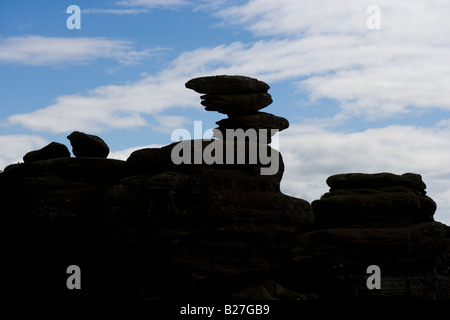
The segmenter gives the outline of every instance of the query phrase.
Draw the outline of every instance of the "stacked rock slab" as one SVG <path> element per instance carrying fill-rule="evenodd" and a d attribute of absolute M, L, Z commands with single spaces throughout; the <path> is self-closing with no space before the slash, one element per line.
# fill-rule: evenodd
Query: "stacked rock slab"
<path fill-rule="evenodd" d="M 400 175 L 388 173 L 368 174 L 350 173 L 331 176 L 326 180 L 331 189 L 318 200 L 311 202 L 315 218 L 314 231 L 304 233 L 298 236 L 290 256 L 290 261 L 285 271 L 286 281 L 294 291 L 314 293 L 324 299 L 429 299 L 450 300 L 450 228 L 440 222 L 434 222 L 433 215 L 436 209 L 436 203 L 426 195 L 425 184 L 419 174 L 408 173 Z M 367 271 L 373 264 L 381 269 L 381 288 L 377 289 L 366 284 L 373 271 Z"/>
<path fill-rule="evenodd" d="M 258 111 L 272 104 L 272 97 L 268 92 L 269 86 L 265 83 L 254 78 L 239 76 L 220 75 L 196 78 L 188 81 L 186 87 L 206 95 L 201 96 L 202 101 L 201 103 L 207 111 L 216 111 L 228 115 L 228 118 L 216 122 L 219 126 L 214 133 L 217 138 L 226 140 L 231 138 L 227 133 L 227 129 L 235 130 L 242 129 L 245 131 L 249 129 L 255 129 L 258 134 L 257 136 L 258 142 L 262 138 L 264 142 L 271 143 L 271 137 L 278 132 L 288 128 L 289 123 L 286 119 L 267 113 Z"/>

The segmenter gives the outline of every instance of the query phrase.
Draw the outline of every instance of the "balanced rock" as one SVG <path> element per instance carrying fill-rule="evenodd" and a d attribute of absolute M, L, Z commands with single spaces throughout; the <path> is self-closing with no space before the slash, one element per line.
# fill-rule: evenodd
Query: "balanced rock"
<path fill-rule="evenodd" d="M 231 129 L 234 131 L 237 129 L 249 130 L 247 129 L 255 129 L 257 134 L 256 141 L 260 141 L 262 137 L 261 134 L 264 133 L 265 143 L 271 143 L 271 137 L 277 133 L 289 127 L 289 122 L 284 118 L 275 116 L 269 113 L 261 112 L 256 112 L 258 113 L 236 116 L 230 116 L 229 118 L 221 120 L 215 123 L 220 126 L 214 130 L 214 135 L 219 138 L 228 139 L 227 129 Z M 266 130 L 266 132 L 261 131 L 261 129 Z M 233 135 L 233 137 L 237 135 Z"/>
<path fill-rule="evenodd" d="M 39 161 L 57 158 L 61 158 L 70 157 L 70 152 L 66 146 L 60 143 L 55 142 L 51 142 L 51 143 L 41 149 L 28 152 L 23 158 L 24 162 L 26 163 Z"/>
<path fill-rule="evenodd" d="M 77 157 L 95 157 L 106 158 L 109 153 L 109 148 L 107 144 L 99 137 L 94 135 L 87 134 L 77 131 L 73 131 L 67 138 L 69 139 L 73 149 L 72 148 L 73 154 Z"/>
<path fill-rule="evenodd" d="M 242 76 L 219 75 L 217 76 L 209 76 L 192 79 L 185 84 L 186 88 L 191 89 L 199 93 L 212 94 L 228 94 L 251 93 L 266 93 L 270 87 L 266 83 L 253 78 Z"/>
<path fill-rule="evenodd" d="M 275 129 L 281 131 L 289 127 L 289 122 L 284 118 L 273 115 L 269 113 L 261 112 L 256 112 L 258 113 L 236 116 L 230 116 L 229 118 L 221 120 L 215 123 L 219 125 L 219 129 L 236 129 L 241 128 L 245 130 L 252 128 L 257 130 L 262 129 L 271 130 Z"/>

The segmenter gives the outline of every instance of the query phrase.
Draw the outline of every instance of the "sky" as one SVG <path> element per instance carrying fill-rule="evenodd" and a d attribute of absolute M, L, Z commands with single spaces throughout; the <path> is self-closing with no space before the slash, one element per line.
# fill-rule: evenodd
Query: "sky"
<path fill-rule="evenodd" d="M 172 143 L 171 134 L 175 129 L 183 128 L 193 132 L 194 121 L 202 121 L 203 131 L 216 127 L 215 122 L 227 117 L 215 112 L 206 112 L 200 102 L 200 94 L 185 88 L 184 83 L 195 77 L 226 74 L 254 77 L 269 84 L 273 103 L 263 111 L 289 119 L 290 127 L 279 134 L 277 147 L 283 155 L 285 167 L 281 188 L 284 193 L 312 202 L 328 191 L 325 181 L 329 175 L 352 172 L 372 173 L 387 172 L 398 174 L 409 172 L 420 173 L 427 186 L 427 193 L 437 204 L 436 220 L 450 225 L 450 21 L 450 2 L 443 0 L 209 0 L 42 0 L 0 0 L 0 169 L 23 160 L 23 155 L 55 141 L 71 147 L 66 135 L 76 130 L 100 136 L 110 147 L 110 158 L 126 159 L 133 150 Z M 66 10 L 72 5 L 80 7 L 79 17 L 74 10 Z"/>

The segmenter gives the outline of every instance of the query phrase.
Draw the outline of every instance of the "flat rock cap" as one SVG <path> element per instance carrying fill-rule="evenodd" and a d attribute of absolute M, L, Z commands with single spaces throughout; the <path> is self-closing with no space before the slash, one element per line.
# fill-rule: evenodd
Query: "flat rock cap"
<path fill-rule="evenodd" d="M 353 173 L 339 174 L 328 177 L 326 182 L 330 188 L 334 190 L 343 189 L 366 188 L 375 188 L 395 186 L 402 186 L 407 187 L 413 190 L 422 191 L 426 190 L 426 186 L 422 179 L 421 175 L 413 173 L 407 173 L 400 175 L 385 172 L 381 173 L 370 174 L 360 173 Z"/>
<path fill-rule="evenodd" d="M 235 75 L 219 75 L 215 76 L 210 76 L 195 78 L 190 80 L 185 84 L 186 88 L 191 89 L 199 93 L 210 94 L 227 94 L 250 93 L 266 93 L 270 87 L 266 83 L 250 77 Z"/>

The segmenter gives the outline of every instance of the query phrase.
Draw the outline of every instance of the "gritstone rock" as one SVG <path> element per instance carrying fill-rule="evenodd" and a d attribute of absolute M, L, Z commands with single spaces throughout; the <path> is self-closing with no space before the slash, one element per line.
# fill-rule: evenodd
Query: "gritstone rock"
<path fill-rule="evenodd" d="M 270 87 L 265 83 L 253 78 L 242 76 L 219 75 L 217 76 L 209 76 L 192 79 L 185 84 L 186 88 L 191 89 L 199 93 L 210 94 L 228 94 L 251 93 L 266 93 Z"/>
<path fill-rule="evenodd" d="M 73 154 L 77 157 L 95 157 L 106 158 L 109 153 L 109 147 L 100 137 L 93 135 L 83 133 L 81 132 L 75 131 L 67 137 L 69 139 L 73 149 L 72 148 Z"/>
<path fill-rule="evenodd" d="M 255 112 L 268 106 L 273 102 L 270 94 L 266 93 L 252 93 L 248 94 L 218 94 L 214 95 L 210 94 L 201 96 L 201 104 L 206 107 L 205 110 L 210 111 L 217 111 L 224 114 L 233 114 L 237 115 L 242 114 L 247 114 Z"/>
<path fill-rule="evenodd" d="M 327 183 L 330 187 L 330 191 L 312 203 L 316 217 L 316 224 L 321 227 L 329 227 L 346 226 L 354 224 L 370 225 L 377 224 L 408 225 L 406 224 L 434 221 L 433 216 L 436 209 L 436 203 L 426 195 L 425 184 L 422 180 L 420 175 L 411 173 L 400 175 L 389 173 L 367 174 L 351 173 L 331 176 L 327 179 Z"/>
<path fill-rule="evenodd" d="M 219 125 L 219 126 L 216 130 L 220 131 L 222 136 L 226 139 L 226 129 L 241 129 L 245 130 L 252 129 L 256 129 L 258 133 L 261 128 L 267 130 L 269 140 L 266 142 L 270 143 L 270 137 L 274 135 L 275 133 L 283 130 L 289 127 L 289 122 L 284 118 L 272 115 L 273 114 L 263 112 L 259 112 L 251 114 L 236 116 L 230 116 L 229 118 L 221 120 L 215 123 Z"/>
<path fill-rule="evenodd" d="M 61 158 L 70 157 L 70 152 L 66 146 L 60 143 L 55 142 L 51 142 L 51 143 L 41 149 L 28 152 L 23 158 L 24 162 L 26 163 L 39 161 L 57 158 Z"/>
<path fill-rule="evenodd" d="M 216 111 L 226 114 L 230 117 L 217 122 L 219 127 L 215 129 L 214 136 L 228 139 L 225 135 L 227 129 L 241 129 L 245 131 L 253 129 L 258 133 L 254 142 L 261 142 L 260 138 L 261 129 L 268 130 L 266 137 L 265 143 L 271 143 L 271 137 L 277 132 L 270 129 L 284 130 L 289 126 L 289 122 L 285 119 L 268 113 L 257 111 L 266 107 L 272 103 L 272 96 L 266 92 L 270 87 L 265 83 L 256 79 L 242 76 L 223 76 L 202 77 L 190 80 L 186 83 L 186 87 L 201 93 L 208 93 L 200 97 L 204 100 L 200 103 L 205 106 L 207 111 Z M 250 139 L 248 136 L 242 139 Z"/>

